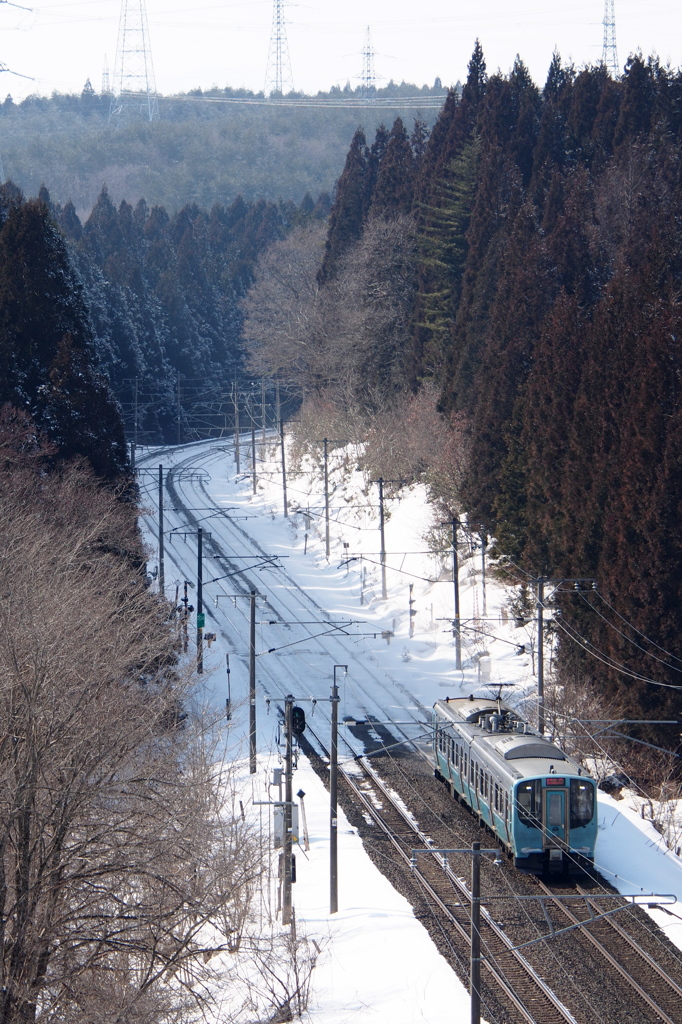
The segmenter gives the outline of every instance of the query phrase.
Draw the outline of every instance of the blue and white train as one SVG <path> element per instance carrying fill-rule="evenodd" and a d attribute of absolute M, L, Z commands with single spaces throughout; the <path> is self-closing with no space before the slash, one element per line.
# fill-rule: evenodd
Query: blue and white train
<path fill-rule="evenodd" d="M 596 783 L 576 761 L 537 732 L 503 701 L 468 697 L 437 700 L 433 711 L 435 772 L 448 786 L 453 796 L 468 805 L 471 810 L 496 836 L 520 870 L 533 873 L 580 873 L 592 868 L 597 834 Z"/>

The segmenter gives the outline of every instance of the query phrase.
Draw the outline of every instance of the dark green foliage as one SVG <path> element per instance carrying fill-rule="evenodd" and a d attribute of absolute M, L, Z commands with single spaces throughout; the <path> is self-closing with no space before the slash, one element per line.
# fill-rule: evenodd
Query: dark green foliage
<path fill-rule="evenodd" d="M 381 156 L 375 183 L 372 189 L 372 201 L 371 210 L 373 214 L 387 217 L 409 213 L 412 207 L 415 171 L 415 161 L 410 140 L 401 118 L 397 118 L 388 136 L 384 151 Z"/>
<path fill-rule="evenodd" d="M 466 235 L 469 224 L 475 195 L 480 145 L 479 137 L 473 132 L 458 154 L 449 164 L 440 180 L 431 205 L 424 204 L 419 208 L 420 224 L 420 286 L 417 296 L 415 316 L 420 342 L 420 360 L 423 365 L 439 366 L 450 359 L 449 332 L 457 310 L 467 251 Z"/>
<path fill-rule="evenodd" d="M 508 81 L 490 80 L 477 123 L 482 145 L 477 192 L 466 237 L 468 248 L 461 295 L 451 326 L 452 339 L 444 399 L 447 404 L 467 410 L 471 424 L 472 464 L 464 501 L 473 516 L 491 525 L 501 546 L 533 574 L 595 575 L 605 597 L 645 634 L 675 652 L 682 627 L 678 555 L 682 542 L 678 518 L 682 480 L 667 454 L 677 446 L 680 406 L 677 381 L 682 350 L 679 316 L 673 296 L 682 281 L 679 222 L 682 211 L 680 139 L 663 138 L 659 130 L 671 86 L 656 64 L 632 57 L 621 82 L 613 82 L 599 67 L 574 75 L 554 58 L 542 100 L 518 63 Z M 576 629 L 609 658 L 647 677 L 678 684 L 677 674 L 638 650 L 584 605 L 565 609 Z M 589 670 L 622 696 L 628 709 L 645 713 L 671 706 L 664 689 L 641 685 L 588 659 Z"/>
<path fill-rule="evenodd" d="M 434 379 L 442 388 L 442 409 L 467 418 L 471 458 L 461 500 L 473 522 L 484 522 L 500 546 L 531 574 L 594 575 L 605 598 L 644 635 L 681 658 L 682 614 L 682 317 L 682 75 L 639 56 L 630 57 L 622 79 L 612 80 L 602 65 L 577 72 L 554 55 L 542 94 L 518 58 L 510 75 L 486 77 L 483 55 L 477 44 L 461 96 L 450 93 L 419 160 L 389 160 L 390 142 L 379 162 L 372 207 L 384 217 L 407 210 L 406 197 L 413 187 L 412 213 L 417 226 L 417 289 L 413 306 L 412 382 Z M 682 675 L 650 656 L 656 649 L 646 640 L 639 651 L 630 641 L 638 634 L 620 635 L 581 600 L 564 603 L 564 617 L 608 659 L 646 677 L 677 687 Z M 561 657 L 578 652 L 590 674 L 634 711 L 680 711 L 677 692 L 637 681 L 591 658 L 564 638 Z"/>
<path fill-rule="evenodd" d="M 385 131 L 382 125 L 377 133 L 378 137 L 374 153 L 370 155 L 364 133 L 360 127 L 355 131 L 342 174 L 337 184 L 336 197 L 331 210 L 324 257 L 319 276 L 320 283 L 333 276 L 343 256 L 353 242 L 359 239 L 368 212 L 371 198 L 370 159 L 376 166 L 383 148 Z"/>
<path fill-rule="evenodd" d="M 216 203 L 209 213 L 191 204 L 170 217 L 163 207 L 149 208 L 146 203 L 113 205 L 107 189 L 103 189 L 88 220 L 82 226 L 71 205 L 56 211 L 60 224 L 72 243 L 72 254 L 80 275 L 93 324 L 99 365 L 126 406 L 128 434 L 134 431 L 132 420 L 134 395 L 137 388 L 138 438 L 171 441 L 177 437 L 176 403 L 179 376 L 197 391 L 205 391 L 207 383 L 228 392 L 240 371 L 243 357 L 241 300 L 251 282 L 253 266 L 259 254 L 293 225 L 324 216 L 329 208 L 324 196 L 315 204 L 309 195 L 300 208 L 292 204 L 247 203 L 239 196 L 228 209 Z"/>
<path fill-rule="evenodd" d="M 51 219 L 47 203 L 40 199 L 23 202 L 12 189 L 2 188 L 4 215 L 0 236 L 0 403 L 6 402 L 28 412 L 56 446 L 59 457 L 70 458 L 77 455 L 86 456 L 99 476 L 112 479 L 125 470 L 126 452 L 119 411 L 104 380 L 94 372 L 94 352 L 92 328 L 82 288 L 71 266 L 65 241 Z"/>

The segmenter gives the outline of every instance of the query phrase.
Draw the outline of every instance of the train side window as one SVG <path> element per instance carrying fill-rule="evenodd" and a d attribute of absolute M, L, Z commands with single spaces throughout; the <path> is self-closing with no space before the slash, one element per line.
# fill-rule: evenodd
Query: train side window
<path fill-rule="evenodd" d="M 499 796 L 500 794 L 499 785 L 496 781 L 494 784 L 494 807 L 496 811 L 500 811 L 500 803 Z"/>
<path fill-rule="evenodd" d="M 589 824 L 592 820 L 594 813 L 594 787 L 592 781 L 573 778 L 570 783 L 570 828 L 575 828 Z"/>
<path fill-rule="evenodd" d="M 539 827 L 541 820 L 541 781 L 537 779 L 519 784 L 517 791 L 517 808 L 520 822 L 526 826 Z"/>
<path fill-rule="evenodd" d="M 457 769 L 459 769 L 460 763 L 460 749 L 459 744 L 455 744 L 455 765 Z"/>
<path fill-rule="evenodd" d="M 505 792 L 504 797 L 504 819 L 506 822 L 509 818 L 509 797 L 507 792 Z"/>

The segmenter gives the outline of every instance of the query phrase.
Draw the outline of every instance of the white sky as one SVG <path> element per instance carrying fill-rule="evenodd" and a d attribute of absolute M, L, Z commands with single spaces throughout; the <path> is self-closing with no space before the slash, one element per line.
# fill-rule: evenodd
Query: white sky
<path fill-rule="evenodd" d="M 489 71 L 508 71 L 518 51 L 538 83 L 542 86 L 554 47 L 578 66 L 601 58 L 604 0 L 521 0 L 517 8 L 505 0 L 486 0 L 475 5 L 455 4 L 450 0 L 422 0 L 417 4 L 404 0 L 308 0 L 287 6 L 287 30 L 295 87 L 311 93 L 349 80 L 355 86 L 362 67 L 361 53 L 367 26 L 371 29 L 377 76 L 429 84 L 439 75 L 445 85 L 463 79 L 476 36 L 482 43 Z M 272 0 L 241 0 L 222 4 L 200 1 L 194 7 L 175 0 L 146 0 L 157 89 L 163 94 L 216 85 L 263 89 L 271 25 Z M 16 100 L 31 93 L 79 92 L 88 76 L 99 91 L 105 57 L 113 71 L 121 0 L 49 0 L 26 12 L 0 0 L 0 60 L 12 70 L 34 78 L 33 83 L 8 73 L 0 76 L 0 96 L 10 91 Z M 677 68 L 682 62 L 682 5 L 666 0 L 615 0 L 617 41 L 621 66 L 629 53 L 639 48 L 645 55 L 654 52 Z"/>

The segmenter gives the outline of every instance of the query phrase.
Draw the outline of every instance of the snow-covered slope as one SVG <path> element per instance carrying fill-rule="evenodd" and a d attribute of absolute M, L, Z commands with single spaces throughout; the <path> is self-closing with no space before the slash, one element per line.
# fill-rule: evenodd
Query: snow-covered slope
<path fill-rule="evenodd" d="M 282 515 L 281 478 L 274 445 L 259 454 L 257 495 L 253 495 L 251 475 L 235 479 L 233 452 L 229 446 L 204 443 L 168 451 L 148 452 L 141 461 L 145 469 L 176 467 L 173 496 L 167 495 L 166 530 L 181 533 L 189 521 L 206 529 L 239 566 L 253 564 L 249 586 L 258 590 L 258 746 L 264 760 L 275 750 L 279 726 L 265 701 L 287 695 L 321 700 L 314 713 L 324 719 L 322 699 L 329 696 L 334 666 L 348 665 L 348 676 L 340 674 L 340 717 L 374 715 L 380 720 L 413 723 L 394 728 L 418 740 L 426 735 L 427 711 L 438 697 L 490 691 L 503 682 L 532 715 L 534 682 L 532 656 L 518 649 L 523 643 L 530 650 L 531 632 L 515 628 L 509 614 L 509 593 L 489 576 L 484 585 L 480 548 L 462 556 L 460 569 L 461 615 L 464 628 L 463 669 L 455 672 L 452 631 L 453 591 L 450 556 L 430 554 L 427 536 L 435 525 L 423 488 L 416 487 L 386 502 L 387 600 L 382 600 L 377 489 L 357 473 L 340 475 L 341 453 L 331 456 L 330 559 L 326 558 L 322 477 L 310 463 L 288 481 L 289 519 Z M 335 1023 L 350 1020 L 361 1010 L 371 1019 L 410 1021 L 457 1019 L 452 1005 L 465 1007 L 466 995 L 406 903 L 375 870 L 347 821 L 341 825 L 340 913 L 327 915 L 328 803 L 322 786 L 302 758 L 293 785 L 306 791 L 311 840 L 310 854 L 300 857 L 295 894 L 297 914 L 312 934 L 331 941 L 315 976 L 315 1020 Z M 682 902 L 682 864 L 627 796 L 618 802 L 600 793 L 600 828 L 596 860 L 601 873 L 623 892 L 674 893 Z M 227 691 L 225 655 L 230 654 L 231 695 L 235 712 L 230 728 L 232 741 L 244 754 L 247 731 L 248 659 L 248 601 L 224 562 L 215 561 L 207 539 L 204 578 L 204 591 L 208 626 L 219 638 L 206 653 L 208 698 L 222 707 Z M 196 576 L 196 546 L 189 537 L 166 544 L 166 592 Z M 649 912 L 682 949 L 682 909 Z M 151 472 L 140 477 L 151 513 L 157 498 Z M 154 566 L 156 519 L 152 513 L 145 521 Z M 263 564 L 262 554 L 279 556 L 279 570 Z M 191 511 L 170 511 L 181 499 Z M 342 631 L 332 623 L 351 623 Z M 212 515 L 213 504 L 226 512 Z"/>

